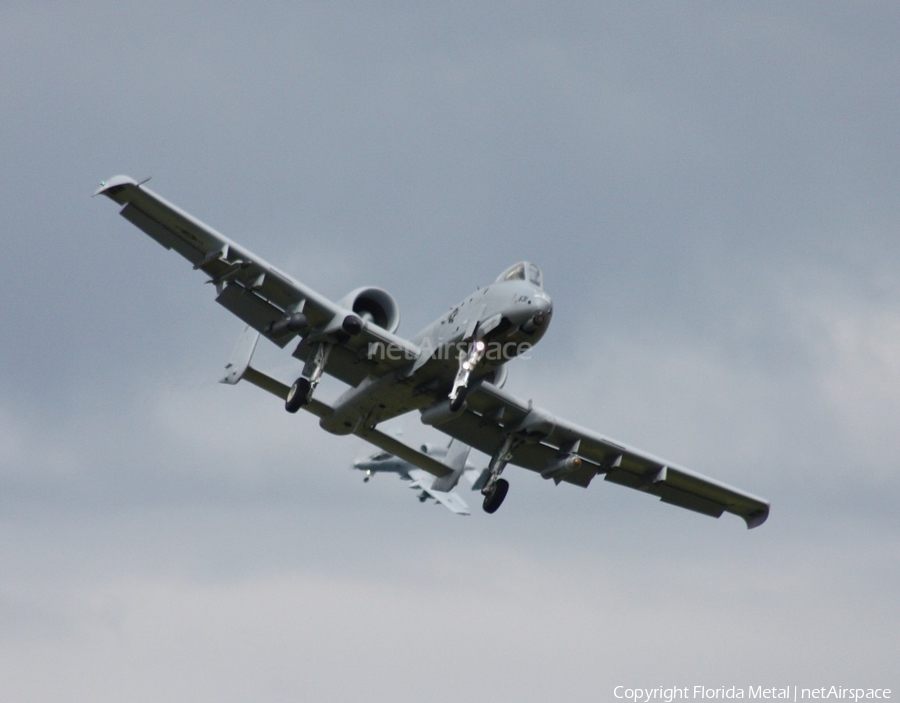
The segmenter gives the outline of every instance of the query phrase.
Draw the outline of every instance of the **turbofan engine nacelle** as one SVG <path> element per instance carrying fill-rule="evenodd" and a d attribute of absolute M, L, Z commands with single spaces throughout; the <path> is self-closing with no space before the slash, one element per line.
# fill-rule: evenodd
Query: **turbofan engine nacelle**
<path fill-rule="evenodd" d="M 365 287 L 354 290 L 342 298 L 339 305 L 353 312 L 362 320 L 368 321 L 393 334 L 398 327 L 400 322 L 399 306 L 393 296 L 386 291 L 376 287 Z"/>

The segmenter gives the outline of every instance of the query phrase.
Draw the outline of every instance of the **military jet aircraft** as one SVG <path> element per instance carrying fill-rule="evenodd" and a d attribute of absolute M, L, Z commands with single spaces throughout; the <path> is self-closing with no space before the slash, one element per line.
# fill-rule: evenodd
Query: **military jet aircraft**
<path fill-rule="evenodd" d="M 473 465 L 467 463 L 470 448 L 453 438 L 447 447 L 434 446 L 429 444 L 422 444 L 419 448 L 421 452 L 430 456 L 443 458 L 447 465 L 454 469 L 454 473 L 442 478 L 438 478 L 404 460 L 382 450 L 354 461 L 353 468 L 365 472 L 364 482 L 368 482 L 373 475 L 381 473 L 394 474 L 409 482 L 409 487 L 419 491 L 419 500 L 424 503 L 431 498 L 457 515 L 469 515 L 470 511 L 464 499 L 451 489 L 445 487 L 457 484 L 461 473 L 475 490 L 481 489 L 489 473 L 487 469 L 479 470 Z"/>
<path fill-rule="evenodd" d="M 303 409 L 319 417 L 320 427 L 337 435 L 354 434 L 444 480 L 443 490 L 451 490 L 460 474 L 453 467 L 378 430 L 378 424 L 416 410 L 422 422 L 490 456 L 482 509 L 491 514 L 500 507 L 510 486 L 501 474 L 510 463 L 536 472 L 546 479 L 586 487 L 597 477 L 659 497 L 661 501 L 714 517 L 727 512 L 741 517 L 751 529 L 768 519 L 769 502 L 564 420 L 503 390 L 509 361 L 531 349 L 546 334 L 553 308 L 539 268 L 530 262 L 515 263 L 490 284 L 479 288 L 410 339 L 398 337 L 399 307 L 393 296 L 381 288 L 361 286 L 334 303 L 170 203 L 128 176 L 117 176 L 101 183 L 95 195 L 103 194 L 122 206 L 121 215 L 166 248 L 174 250 L 207 276 L 216 291 L 216 301 L 248 325 L 226 369 L 225 384 L 246 380 L 283 399 L 288 413 Z M 290 385 L 250 365 L 260 335 L 281 348 L 293 346 L 292 356 L 303 362 L 302 372 Z M 325 372 L 347 385 L 348 389 L 329 405 L 318 397 L 315 390 Z"/>

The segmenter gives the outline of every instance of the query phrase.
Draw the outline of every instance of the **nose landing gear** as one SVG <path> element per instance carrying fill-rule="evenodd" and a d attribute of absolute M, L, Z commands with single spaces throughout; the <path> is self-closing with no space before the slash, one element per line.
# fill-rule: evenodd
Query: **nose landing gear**
<path fill-rule="evenodd" d="M 499 449 L 492 457 L 488 468 L 490 472 L 488 479 L 481 491 L 484 497 L 483 510 L 491 515 L 497 511 L 503 502 L 509 490 L 509 482 L 499 477 L 508 463 L 512 459 L 514 450 L 524 441 L 512 434 L 508 434 Z"/>
<path fill-rule="evenodd" d="M 451 411 L 455 412 L 462 408 L 468 388 L 469 380 L 472 372 L 485 355 L 486 345 L 482 339 L 476 339 L 472 343 L 466 355 L 461 354 L 459 360 L 459 367 L 449 398 Z"/>

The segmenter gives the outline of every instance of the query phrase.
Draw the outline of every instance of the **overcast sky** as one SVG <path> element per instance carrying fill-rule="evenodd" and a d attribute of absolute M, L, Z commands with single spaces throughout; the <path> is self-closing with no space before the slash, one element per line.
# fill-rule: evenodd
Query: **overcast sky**
<path fill-rule="evenodd" d="M 900 590 L 900 240 L 900 91 L 900 8 L 894 3 L 261 3 L 9 2 L 0 5 L 0 199 L 3 272 L 0 297 L 0 699 L 11 701 L 607 701 L 616 686 L 852 686 L 900 689 L 897 595 Z M 310 414 L 287 415 L 279 401 L 252 386 L 216 383 L 243 325 L 215 303 L 203 276 L 121 218 L 110 200 L 89 198 L 101 179 L 128 174 L 289 273 L 334 299 L 363 284 L 383 286 L 399 300 L 407 336 L 519 259 L 538 262 L 554 301 L 553 325 L 530 359 L 512 363 L 507 389 L 579 424 L 772 500 L 770 520 L 751 532 L 733 515 L 713 520 L 599 480 L 586 491 L 510 467 L 510 497 L 492 517 L 467 490 L 471 518 L 425 504 L 391 476 L 364 483 L 349 464 L 369 449 L 360 439 L 327 436 Z M 289 357 L 269 344 L 260 362 L 289 377 L 297 372 Z M 441 441 L 410 416 L 404 436 Z"/>

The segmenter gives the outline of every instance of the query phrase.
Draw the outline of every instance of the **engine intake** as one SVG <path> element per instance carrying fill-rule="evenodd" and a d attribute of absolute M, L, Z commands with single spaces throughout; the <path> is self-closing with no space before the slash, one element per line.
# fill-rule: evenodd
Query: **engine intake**
<path fill-rule="evenodd" d="M 362 320 L 370 322 L 391 333 L 395 332 L 400 322 L 399 306 L 391 294 L 384 290 L 376 287 L 363 287 L 355 290 L 347 294 L 338 304 L 350 310 Z"/>

